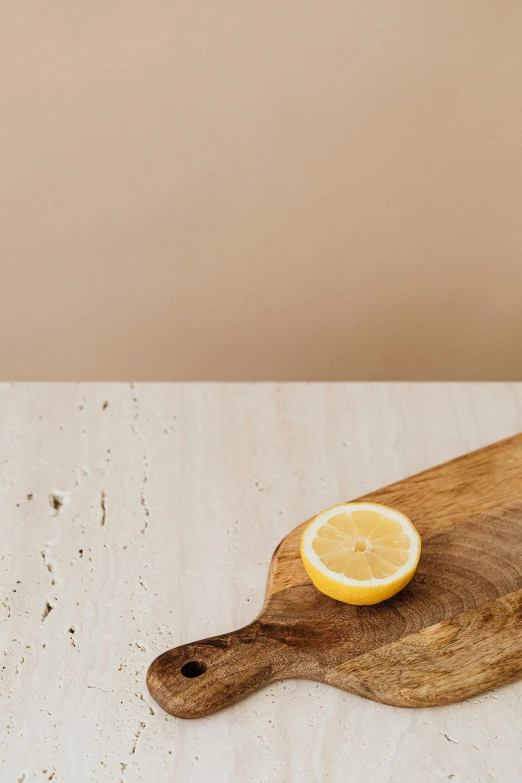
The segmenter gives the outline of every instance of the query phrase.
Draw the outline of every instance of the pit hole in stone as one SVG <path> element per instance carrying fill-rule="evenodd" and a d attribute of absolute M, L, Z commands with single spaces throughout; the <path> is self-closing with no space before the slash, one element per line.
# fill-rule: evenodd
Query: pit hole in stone
<path fill-rule="evenodd" d="M 207 666 L 204 662 L 195 660 L 194 661 L 190 661 L 183 665 L 181 669 L 181 674 L 185 677 L 189 678 L 193 678 L 201 676 L 207 670 Z"/>

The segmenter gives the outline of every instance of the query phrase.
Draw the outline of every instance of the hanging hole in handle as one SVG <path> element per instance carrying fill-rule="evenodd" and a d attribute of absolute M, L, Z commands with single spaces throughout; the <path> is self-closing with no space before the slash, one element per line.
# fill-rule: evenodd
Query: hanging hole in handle
<path fill-rule="evenodd" d="M 184 664 L 181 669 L 181 674 L 185 677 L 189 678 L 193 678 L 201 676 L 207 670 L 207 666 L 204 662 L 195 660 L 194 661 L 190 661 Z"/>

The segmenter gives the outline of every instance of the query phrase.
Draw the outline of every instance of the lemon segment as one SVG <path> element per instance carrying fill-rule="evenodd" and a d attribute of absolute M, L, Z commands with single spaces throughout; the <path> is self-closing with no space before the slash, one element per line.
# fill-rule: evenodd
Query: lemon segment
<path fill-rule="evenodd" d="M 420 536 L 408 517 L 398 511 L 382 505 L 362 502 L 338 505 L 321 512 L 309 524 L 302 535 L 300 552 L 306 570 L 317 589 L 336 600 L 357 605 L 376 604 L 393 596 L 405 587 L 414 575 L 420 555 L 421 547 Z"/>

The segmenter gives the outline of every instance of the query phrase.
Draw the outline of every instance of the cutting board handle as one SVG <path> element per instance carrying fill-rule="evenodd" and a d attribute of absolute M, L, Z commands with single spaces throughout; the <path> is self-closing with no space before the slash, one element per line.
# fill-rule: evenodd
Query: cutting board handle
<path fill-rule="evenodd" d="M 153 661 L 147 673 L 147 686 L 152 696 L 164 710 L 177 717 L 184 718 L 197 718 L 207 716 L 229 705 L 275 680 L 282 678 L 282 671 L 290 657 L 281 643 L 269 636 L 262 623 L 257 620 L 237 631 L 180 646 L 162 654 Z"/>

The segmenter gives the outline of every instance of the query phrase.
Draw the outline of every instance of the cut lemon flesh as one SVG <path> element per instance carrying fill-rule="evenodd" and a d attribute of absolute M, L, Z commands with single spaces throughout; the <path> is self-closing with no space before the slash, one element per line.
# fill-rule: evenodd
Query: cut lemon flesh
<path fill-rule="evenodd" d="M 301 540 L 301 555 L 305 568 L 313 583 L 320 591 L 337 600 L 352 604 L 361 605 L 375 604 L 393 596 L 407 585 L 415 573 L 421 550 L 421 538 L 409 519 L 400 512 L 382 505 L 362 502 L 338 505 L 321 512 L 306 527 Z"/>

